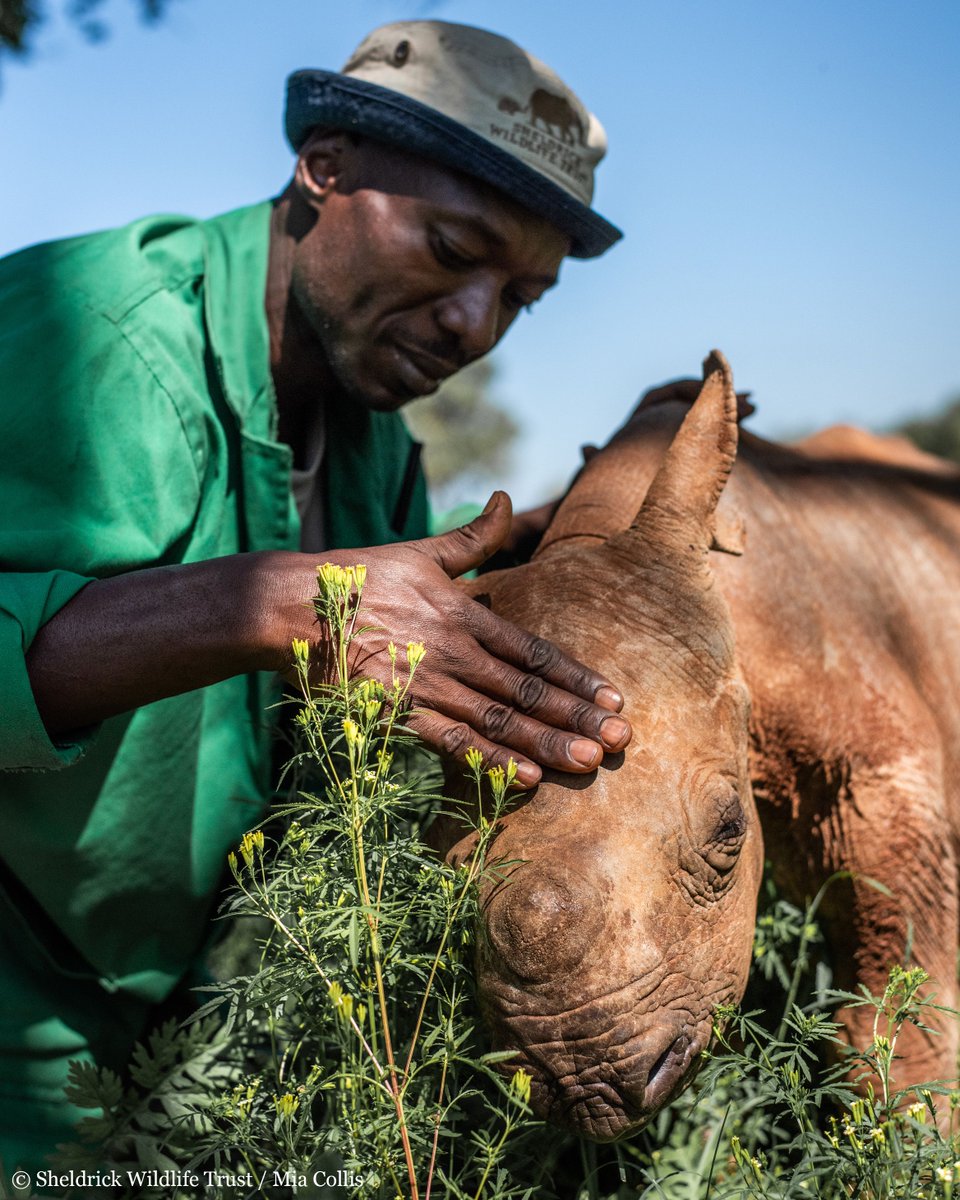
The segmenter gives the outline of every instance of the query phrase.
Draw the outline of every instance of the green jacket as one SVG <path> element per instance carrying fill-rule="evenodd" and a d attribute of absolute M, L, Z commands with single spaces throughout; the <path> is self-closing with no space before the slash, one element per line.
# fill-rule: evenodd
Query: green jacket
<path fill-rule="evenodd" d="M 276 412 L 264 312 L 270 204 L 262 204 L 202 223 L 177 217 L 151 217 L 119 230 L 33 247 L 0 262 L 0 756 L 0 847 L 7 893 L 41 942 L 52 931 L 106 989 L 157 1002 L 171 990 L 200 945 L 226 853 L 263 813 L 268 791 L 270 676 L 239 677 L 146 707 L 52 744 L 36 711 L 23 658 L 37 630 L 93 578 L 247 551 L 298 547 L 299 525 L 290 490 L 291 451 L 276 441 Z M 425 535 L 427 526 L 426 491 L 408 435 L 398 415 L 327 409 L 326 499 L 331 547 L 363 546 Z M 59 946 L 47 944 L 43 952 L 56 960 Z"/>

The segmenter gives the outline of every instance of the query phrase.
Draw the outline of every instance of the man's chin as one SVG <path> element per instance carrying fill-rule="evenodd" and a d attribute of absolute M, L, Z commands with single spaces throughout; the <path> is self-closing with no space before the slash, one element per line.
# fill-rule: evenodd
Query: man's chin
<path fill-rule="evenodd" d="M 443 380 L 427 381 L 414 387 L 406 380 L 393 378 L 382 381 L 358 381 L 351 385 L 342 385 L 343 392 L 348 399 L 371 411 L 380 412 L 393 412 L 416 400 L 433 394 L 438 391 Z"/>
<path fill-rule="evenodd" d="M 335 378 L 345 398 L 371 411 L 382 412 L 396 411 L 414 400 L 434 394 L 444 382 L 444 378 L 434 378 L 423 366 L 416 363 L 394 343 L 384 348 L 379 346 L 371 349 L 365 361 L 355 361 L 353 357 L 332 358 L 331 364 Z"/>
<path fill-rule="evenodd" d="M 396 412 L 411 402 L 431 393 L 412 393 L 407 389 L 394 389 L 383 387 L 359 386 L 357 387 L 342 387 L 341 391 L 346 400 L 369 411 L 376 412 Z M 436 392 L 438 384 L 431 390 Z"/>

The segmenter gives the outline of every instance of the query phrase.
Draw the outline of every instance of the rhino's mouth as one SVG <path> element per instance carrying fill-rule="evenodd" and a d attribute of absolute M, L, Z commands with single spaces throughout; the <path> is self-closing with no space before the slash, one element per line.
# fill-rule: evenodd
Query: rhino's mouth
<path fill-rule="evenodd" d="M 632 1064 L 602 1062 L 592 1069 L 556 1078 L 540 1076 L 531 1085 L 531 1099 L 536 1109 L 552 1123 L 595 1141 L 609 1141 L 642 1128 L 668 1100 L 690 1081 L 698 1063 L 701 1045 L 698 1039 L 682 1034 L 661 1053 L 648 1067 L 641 1056 Z"/>
<path fill-rule="evenodd" d="M 642 1128 L 660 1108 L 692 1080 L 710 1035 L 709 1021 L 703 1027 L 662 1019 L 621 1045 L 611 1045 L 609 1038 L 598 1037 L 536 1044 L 513 1038 L 507 1039 L 507 1047 L 517 1049 L 517 1056 L 504 1065 L 509 1074 L 521 1066 L 531 1075 L 531 1105 L 537 1114 L 552 1123 L 596 1141 L 608 1141 Z"/>
<path fill-rule="evenodd" d="M 734 994 L 734 980 L 694 981 L 671 972 L 661 963 L 658 969 L 614 991 L 583 998 L 581 993 L 573 1006 L 555 988 L 543 987 L 545 995 L 484 974 L 481 996 L 494 1047 L 516 1052 L 502 1067 L 508 1075 L 522 1067 L 531 1077 L 531 1106 L 539 1117 L 596 1141 L 608 1141 L 642 1128 L 669 1100 L 691 1082 L 712 1034 L 714 1007 Z"/>

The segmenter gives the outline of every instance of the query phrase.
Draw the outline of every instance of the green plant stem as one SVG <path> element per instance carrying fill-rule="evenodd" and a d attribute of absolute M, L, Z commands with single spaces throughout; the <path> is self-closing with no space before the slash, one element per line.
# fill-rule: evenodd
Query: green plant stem
<path fill-rule="evenodd" d="M 357 876 L 365 911 L 365 917 L 370 935 L 370 941 L 387 1066 L 389 1073 L 389 1084 L 398 1120 L 411 1191 L 411 1200 L 419 1200 L 415 1167 L 403 1103 L 403 1093 L 397 1077 L 397 1070 L 393 1050 L 388 1007 L 384 983 L 378 924 L 372 905 L 366 866 L 362 819 L 359 809 L 358 768 L 354 744 L 348 744 L 351 779 L 351 797 L 354 816 L 352 825 Z"/>
<path fill-rule="evenodd" d="M 775 1037 L 777 1041 L 782 1041 L 786 1032 L 788 1018 L 795 1004 L 806 959 L 806 950 L 812 937 L 808 931 L 817 912 L 829 888 L 840 879 L 850 877 L 850 871 L 836 871 L 823 883 L 810 906 L 806 909 L 792 977 L 783 1012 Z"/>
<path fill-rule="evenodd" d="M 474 1194 L 473 1200 L 479 1200 L 494 1165 L 500 1156 L 505 1145 L 512 1131 L 514 1123 L 512 1115 L 508 1113 L 502 1135 L 494 1148 L 487 1151 L 487 1161 L 479 1184 Z"/>
<path fill-rule="evenodd" d="M 311 951 L 295 936 L 282 919 L 265 898 L 261 901 L 259 896 L 255 896 L 238 880 L 241 891 L 254 903 L 260 913 L 267 918 L 301 955 L 329 989 L 333 981 L 329 977 L 318 961 L 315 953 Z M 387 1073 L 367 1041 L 357 1021 L 351 1013 L 348 1021 L 382 1080 L 386 1077 Z"/>
<path fill-rule="evenodd" d="M 503 799 L 502 794 L 495 805 L 495 821 L 479 834 L 477 846 L 471 859 L 466 880 L 461 888 L 454 907 L 448 914 L 441 940 L 433 960 L 421 1003 L 419 1007 L 407 1059 L 404 1068 L 404 1078 L 408 1079 L 416 1047 L 422 1026 L 430 993 L 451 931 L 458 918 L 464 902 L 482 869 L 485 859 L 486 849 L 495 832 L 495 824 Z M 475 777 L 480 798 L 480 778 L 478 772 Z"/>
<path fill-rule="evenodd" d="M 435 1125 L 432 1142 L 430 1159 L 427 1174 L 424 1200 L 430 1200 L 430 1196 L 434 1174 L 442 1115 L 443 1098 L 449 1061 L 449 1057 L 445 1055 L 443 1062 L 437 1102 L 437 1110 L 435 1118 Z"/>
<path fill-rule="evenodd" d="M 408 1079 L 416 1047 L 422 1026 L 428 1002 L 440 963 L 454 925 L 458 917 L 464 901 L 479 872 L 478 861 L 476 854 L 471 862 L 466 881 L 461 889 L 454 907 L 448 914 L 443 933 L 437 950 L 434 956 L 419 1008 L 404 1069 L 404 1080 Z"/>

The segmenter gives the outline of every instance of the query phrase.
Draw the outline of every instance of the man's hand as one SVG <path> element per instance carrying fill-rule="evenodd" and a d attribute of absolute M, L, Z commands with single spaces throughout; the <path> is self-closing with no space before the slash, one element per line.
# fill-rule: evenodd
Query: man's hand
<path fill-rule="evenodd" d="M 415 674 L 411 695 L 414 710 L 406 725 L 430 747 L 461 760 L 470 746 L 478 747 L 488 765 L 517 760 L 517 782 L 530 788 L 539 781 L 542 766 L 581 773 L 597 768 L 605 751 L 619 751 L 631 735 L 628 723 L 616 714 L 623 699 L 608 680 L 567 656 L 555 646 L 503 620 L 465 594 L 452 580 L 483 562 L 500 546 L 510 529 L 510 501 L 504 493 L 495 493 L 483 514 L 469 524 L 438 537 L 381 547 L 326 553 L 319 557 L 345 566 L 363 563 L 367 568 L 360 622 L 366 629 L 353 643 L 351 666 L 360 674 L 389 683 L 392 673 L 387 644 L 425 643 L 426 655 Z M 272 555 L 266 566 L 264 605 L 277 619 L 268 636 L 285 656 L 272 663 L 278 670 L 290 665 L 290 639 L 302 635 L 315 642 L 324 640 L 305 605 L 312 591 L 315 557 L 310 556 L 310 577 L 304 571 L 304 555 Z"/>
<path fill-rule="evenodd" d="M 362 625 L 372 627 L 355 641 L 354 669 L 388 683 L 391 675 L 387 643 L 424 642 L 428 654 L 416 672 L 411 697 L 415 710 L 408 724 L 429 746 L 460 759 L 473 744 L 491 765 L 517 760 L 519 784 L 534 786 L 544 766 L 583 773 L 599 766 L 604 750 L 619 751 L 630 738 L 630 726 L 616 714 L 623 700 L 606 679 L 566 656 L 558 648 L 500 619 L 455 585 L 452 578 L 482 563 L 503 542 L 510 525 L 510 499 L 498 492 L 479 519 L 437 538 L 387 546 L 335 552 L 321 556 L 342 565 L 366 564 Z M 254 670 L 290 670 L 293 637 L 322 641 L 311 601 L 316 592 L 317 555 L 265 551 L 182 565 L 147 569 L 90 583 L 39 631 L 27 654 L 27 666 L 39 712 L 53 738 L 149 703 Z"/>

